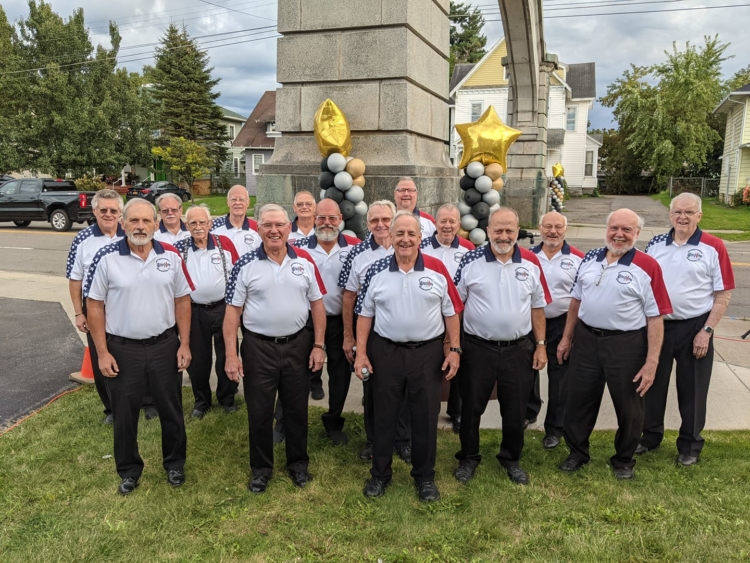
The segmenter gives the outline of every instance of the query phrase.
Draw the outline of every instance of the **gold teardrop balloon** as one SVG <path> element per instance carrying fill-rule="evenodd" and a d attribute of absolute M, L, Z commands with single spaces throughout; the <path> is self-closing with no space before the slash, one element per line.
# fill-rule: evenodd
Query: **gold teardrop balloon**
<path fill-rule="evenodd" d="M 558 178 L 556 177 L 563 176 L 564 176 L 564 169 L 561 163 L 559 162 L 552 166 L 553 177 Z"/>
<path fill-rule="evenodd" d="M 314 117 L 314 130 L 317 144 L 320 152 L 323 157 L 327 157 L 334 153 L 340 153 L 345 156 L 349 155 L 352 149 L 351 132 L 349 124 L 345 115 L 335 103 L 330 99 L 328 99 L 320 105 Z"/>

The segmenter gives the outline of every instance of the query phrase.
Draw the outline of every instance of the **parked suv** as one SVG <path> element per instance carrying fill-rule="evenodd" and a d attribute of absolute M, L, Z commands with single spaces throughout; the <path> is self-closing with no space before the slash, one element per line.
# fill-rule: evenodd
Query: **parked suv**
<path fill-rule="evenodd" d="M 129 200 L 135 198 L 143 198 L 154 204 L 158 197 L 166 193 L 173 193 L 180 197 L 183 202 L 189 201 L 191 196 L 189 191 L 171 182 L 165 181 L 144 181 L 128 189 L 126 198 Z"/>
<path fill-rule="evenodd" d="M 49 221 L 55 231 L 69 231 L 74 222 L 82 223 L 94 220 L 91 204 L 91 200 L 96 192 L 86 192 L 78 191 L 73 181 L 35 178 L 12 179 L 0 187 L 0 221 L 13 221 L 17 227 L 26 227 L 33 221 Z"/>

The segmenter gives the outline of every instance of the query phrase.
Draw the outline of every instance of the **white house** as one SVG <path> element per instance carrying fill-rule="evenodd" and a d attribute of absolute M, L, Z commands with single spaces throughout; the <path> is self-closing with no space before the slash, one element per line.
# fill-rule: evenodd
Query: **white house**
<path fill-rule="evenodd" d="M 547 176 L 552 177 L 552 166 L 559 161 L 563 164 L 568 187 L 572 194 L 591 193 L 597 186 L 598 151 L 602 144 L 601 139 L 587 135 L 588 116 L 596 97 L 595 63 L 569 64 L 559 63 L 559 67 L 552 76 L 548 102 L 548 139 Z M 454 163 L 459 162 L 462 154 L 462 142 L 453 125 L 476 121 L 491 104 L 503 121 L 508 121 L 508 85 L 507 68 L 501 63 L 507 55 L 505 40 L 501 38 L 477 64 L 459 64 L 455 66 L 450 84 L 450 123 L 451 127 L 450 156 Z"/>
<path fill-rule="evenodd" d="M 715 109 L 713 113 L 723 113 L 727 116 L 719 193 L 720 201 L 731 202 L 735 194 L 743 191 L 746 186 L 750 186 L 750 84 L 747 84 L 729 94 Z"/>
<path fill-rule="evenodd" d="M 282 134 L 275 129 L 275 114 L 276 90 L 265 92 L 258 102 L 235 140 L 233 144 L 233 150 L 241 151 L 244 155 L 243 160 L 250 164 L 245 168 L 245 184 L 250 195 L 256 195 L 256 177 L 259 173 L 259 167 L 271 158 L 273 154 L 275 143 L 275 139 Z"/>

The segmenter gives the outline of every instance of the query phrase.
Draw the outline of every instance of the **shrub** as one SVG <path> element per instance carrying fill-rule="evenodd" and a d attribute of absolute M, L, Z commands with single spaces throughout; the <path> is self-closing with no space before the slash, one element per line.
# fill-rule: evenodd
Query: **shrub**
<path fill-rule="evenodd" d="M 84 177 L 74 181 L 76 186 L 79 191 L 98 191 L 107 187 L 107 184 L 99 177 L 93 177 L 86 175 L 82 176 Z"/>

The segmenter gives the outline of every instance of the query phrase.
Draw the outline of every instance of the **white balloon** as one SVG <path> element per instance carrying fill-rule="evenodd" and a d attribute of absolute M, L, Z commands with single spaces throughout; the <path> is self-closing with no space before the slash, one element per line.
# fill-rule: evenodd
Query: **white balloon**
<path fill-rule="evenodd" d="M 495 190 L 490 190 L 482 194 L 482 200 L 489 205 L 492 206 L 499 203 L 500 199 L 500 193 Z"/>
<path fill-rule="evenodd" d="M 346 158 L 342 154 L 338 153 L 332 153 L 328 158 L 327 164 L 329 169 L 332 173 L 336 174 L 344 170 L 346 165 Z"/>
<path fill-rule="evenodd" d="M 352 231 L 347 229 L 342 231 L 342 234 L 352 237 L 357 237 L 356 233 L 355 233 Z"/>
<path fill-rule="evenodd" d="M 490 216 L 498 209 L 501 207 L 499 203 L 497 203 L 495 204 L 490 206 L 490 210 L 489 215 Z"/>
<path fill-rule="evenodd" d="M 359 215 L 366 215 L 368 210 L 368 206 L 366 202 L 362 201 L 361 201 L 355 204 L 355 213 Z"/>
<path fill-rule="evenodd" d="M 361 187 L 357 186 L 352 186 L 351 188 L 344 192 L 344 198 L 356 204 L 363 201 L 365 196 L 364 191 Z"/>
<path fill-rule="evenodd" d="M 469 231 L 476 228 L 479 222 L 477 218 L 470 214 L 466 214 L 461 219 L 461 226 L 464 230 Z"/>
<path fill-rule="evenodd" d="M 353 160 L 354 157 L 350 156 L 346 157 L 346 161 L 347 163 L 352 160 Z"/>
<path fill-rule="evenodd" d="M 477 178 L 483 175 L 485 170 L 484 165 L 480 162 L 472 162 L 467 165 L 466 170 L 466 174 L 472 178 Z"/>
<path fill-rule="evenodd" d="M 322 200 L 326 198 L 326 190 L 321 190 L 320 195 L 320 200 Z"/>
<path fill-rule="evenodd" d="M 489 192 L 492 188 L 492 180 L 487 176 L 480 175 L 475 181 L 475 186 L 474 184 L 475 189 L 481 193 Z"/>
<path fill-rule="evenodd" d="M 336 174 L 334 178 L 334 185 L 340 190 L 344 192 L 348 191 L 352 186 L 352 178 L 350 174 L 345 171 L 341 171 Z"/>
<path fill-rule="evenodd" d="M 485 242 L 487 238 L 486 232 L 482 229 L 478 228 L 475 228 L 469 232 L 469 240 L 476 245 L 479 245 Z"/>
<path fill-rule="evenodd" d="M 463 201 L 458 201 L 457 206 L 460 212 L 461 216 L 471 213 L 471 206 L 470 206 Z"/>

